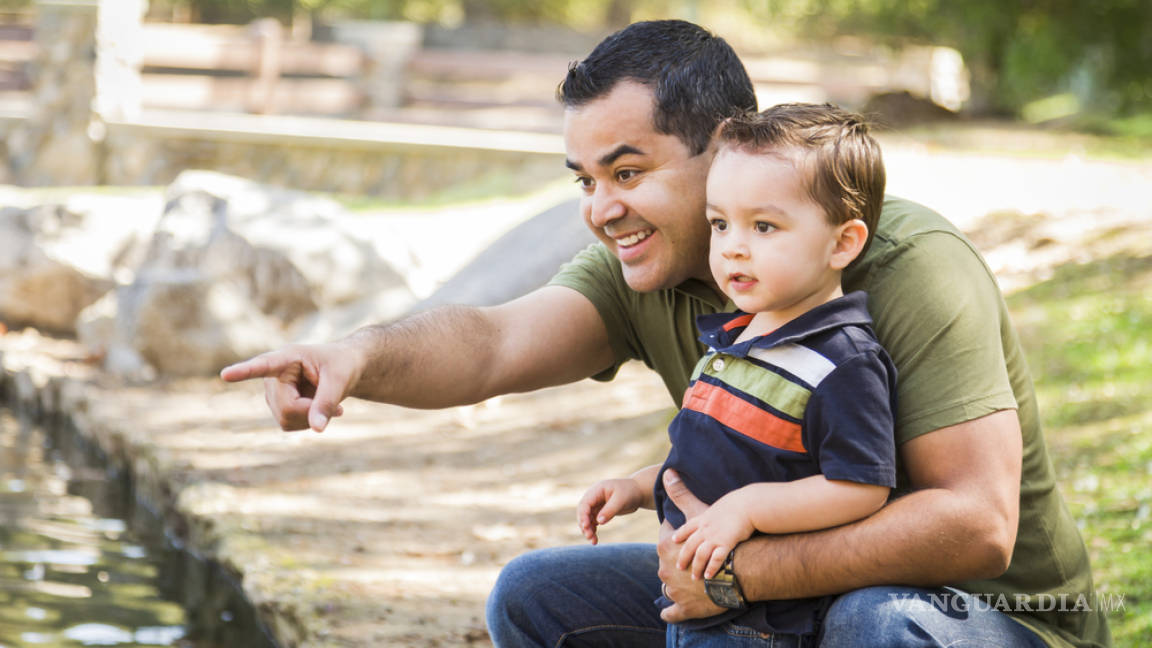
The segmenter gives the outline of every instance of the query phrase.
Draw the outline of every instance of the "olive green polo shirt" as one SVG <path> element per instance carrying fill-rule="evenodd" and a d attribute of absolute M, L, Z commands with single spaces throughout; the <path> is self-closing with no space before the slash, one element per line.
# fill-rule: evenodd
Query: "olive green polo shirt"
<path fill-rule="evenodd" d="M 999 578 L 955 584 L 1036 631 L 1051 646 L 1111 646 L 1104 611 L 1097 607 L 1087 552 L 1074 521 L 1056 487 L 1054 470 L 1040 429 L 1034 390 L 1019 341 L 992 273 L 973 245 L 948 221 L 921 205 L 889 196 L 885 202 L 873 241 L 866 255 L 844 273 L 844 291 L 866 290 L 877 336 L 893 358 L 898 371 L 895 434 L 898 444 L 930 432 L 1006 409 L 1017 409 L 1024 438 L 1019 527 L 1011 565 Z M 660 374 L 674 403 L 679 403 L 694 365 L 704 352 L 695 327 L 695 316 L 733 308 L 701 281 L 690 280 L 673 289 L 638 294 L 627 286 L 617 258 L 597 243 L 578 254 L 550 282 L 580 291 L 597 307 L 609 334 L 617 364 L 595 378 L 608 381 L 622 362 L 638 359 Z"/>

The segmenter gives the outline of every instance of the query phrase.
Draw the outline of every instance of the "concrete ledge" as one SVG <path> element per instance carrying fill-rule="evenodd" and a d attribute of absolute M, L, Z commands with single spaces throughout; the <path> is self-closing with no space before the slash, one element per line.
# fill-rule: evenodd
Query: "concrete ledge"
<path fill-rule="evenodd" d="M 563 141 L 559 135 L 511 131 L 494 131 L 443 126 L 363 121 L 310 117 L 148 110 L 135 120 L 111 122 L 107 125 L 110 132 L 144 133 L 152 136 L 204 140 L 310 146 L 318 145 L 372 150 L 425 148 L 469 149 L 545 155 L 564 155 Z"/>
<path fill-rule="evenodd" d="M 131 121 L 109 123 L 103 145 L 104 157 L 103 183 L 118 185 L 160 185 L 169 183 L 182 171 L 193 168 L 214 170 L 296 189 L 367 195 L 403 200 L 418 200 L 453 187 L 484 182 L 487 178 L 515 176 L 518 186 L 529 187 L 564 175 L 561 139 L 554 135 L 314 118 L 150 111 Z"/>
<path fill-rule="evenodd" d="M 492 178 L 514 176 L 518 187 L 529 187 L 565 176 L 562 138 L 552 134 L 320 118 L 175 111 L 146 111 L 136 119 L 108 122 L 98 133 L 99 184 L 131 186 L 167 184 L 187 168 L 212 170 L 296 189 L 366 195 L 399 200 L 418 200 L 454 187 L 482 184 Z M 6 140 L 28 119 L 28 105 L 13 101 L 0 103 L 0 133 Z M 0 168 L 0 183 L 12 182 L 4 168 Z"/>

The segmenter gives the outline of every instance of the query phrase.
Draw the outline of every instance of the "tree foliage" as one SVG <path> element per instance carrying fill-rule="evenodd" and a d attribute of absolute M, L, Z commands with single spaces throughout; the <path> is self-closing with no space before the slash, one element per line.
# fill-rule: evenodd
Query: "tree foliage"
<path fill-rule="evenodd" d="M 153 0 L 153 5 L 186 8 L 196 20 L 205 22 L 240 23 L 267 16 L 289 20 L 298 15 L 355 17 L 361 19 L 435 21 L 447 15 L 468 22 L 498 21 L 503 22 L 564 24 L 593 27 L 625 24 L 637 5 L 661 7 L 669 4 L 667 0 Z"/>
<path fill-rule="evenodd" d="M 1074 93 L 1083 105 L 1110 111 L 1130 111 L 1152 107 L 1152 0 L 966 0 L 960 3 L 953 0 L 745 0 L 746 8 L 761 17 L 794 25 L 809 35 L 823 37 L 848 33 L 949 45 L 962 52 L 972 72 L 974 89 L 981 108 L 1001 112 L 1015 112 L 1027 102 L 1058 93 Z"/>

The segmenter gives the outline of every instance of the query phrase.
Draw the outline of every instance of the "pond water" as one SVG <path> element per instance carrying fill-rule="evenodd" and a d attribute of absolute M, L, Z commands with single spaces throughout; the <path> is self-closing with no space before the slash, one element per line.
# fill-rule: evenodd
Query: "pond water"
<path fill-rule="evenodd" d="M 42 428 L 17 421 L 7 410 L 0 409 L 0 648 L 58 648 L 86 646 L 177 646 L 183 648 L 274 646 L 256 624 L 234 588 L 207 564 L 180 550 L 165 538 L 156 519 L 134 504 L 126 478 L 103 467 L 72 433 L 48 433 Z"/>

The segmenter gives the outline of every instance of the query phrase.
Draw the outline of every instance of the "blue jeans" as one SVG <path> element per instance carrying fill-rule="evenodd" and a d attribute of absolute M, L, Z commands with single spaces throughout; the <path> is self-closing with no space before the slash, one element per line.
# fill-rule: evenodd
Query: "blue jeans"
<path fill-rule="evenodd" d="M 726 623 L 720 626 L 703 630 L 691 630 L 675 624 L 667 625 L 666 648 L 806 648 L 817 645 L 811 637 L 806 644 L 800 636 L 792 634 L 764 634 L 754 629 L 737 625 L 733 623 Z"/>
<path fill-rule="evenodd" d="M 660 582 L 657 577 L 658 557 L 654 544 L 609 544 L 597 546 L 586 545 L 537 550 L 515 558 L 502 571 L 487 603 L 487 626 L 497 648 L 644 647 L 662 648 L 669 641 L 690 641 L 693 648 L 729 646 L 768 648 L 782 645 L 783 637 L 765 637 L 726 626 L 722 632 L 696 632 L 687 637 L 668 630 L 653 602 L 660 596 Z M 873 587 L 842 594 L 833 604 L 826 615 L 819 648 L 980 646 L 990 648 L 1044 648 L 1044 643 L 1029 630 L 1006 615 L 985 606 L 962 604 L 969 597 L 953 590 L 928 590 L 900 587 Z M 944 595 L 960 597 L 940 606 Z"/>

